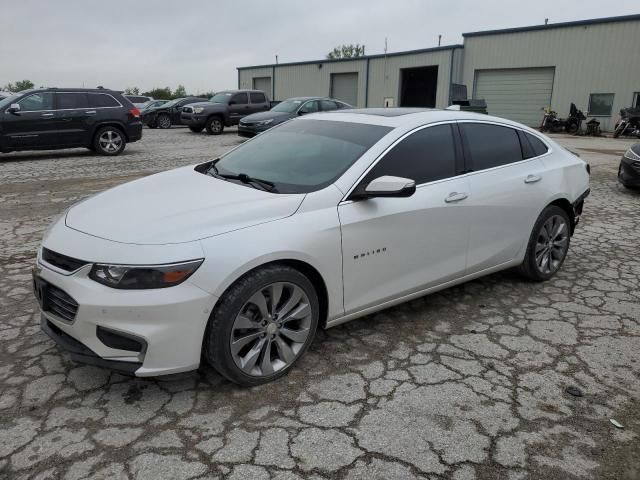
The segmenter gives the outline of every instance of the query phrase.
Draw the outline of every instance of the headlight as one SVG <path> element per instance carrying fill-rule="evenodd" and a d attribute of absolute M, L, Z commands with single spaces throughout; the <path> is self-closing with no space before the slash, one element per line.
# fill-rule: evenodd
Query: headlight
<path fill-rule="evenodd" d="M 630 148 L 625 152 L 624 157 L 630 160 L 636 161 L 640 161 L 640 155 L 638 154 Z"/>
<path fill-rule="evenodd" d="M 150 289 L 165 288 L 177 285 L 183 282 L 196 271 L 203 261 L 202 259 L 184 262 L 164 265 L 141 266 L 98 264 L 94 264 L 89 274 L 90 278 L 97 282 L 112 288 L 123 289 Z"/>
<path fill-rule="evenodd" d="M 261 121 L 256 124 L 256 125 L 261 126 L 267 125 L 273 122 L 273 119 L 269 119 L 267 120 Z"/>
<path fill-rule="evenodd" d="M 201 113 L 206 109 L 203 107 L 194 107 L 193 111 L 197 114 Z"/>

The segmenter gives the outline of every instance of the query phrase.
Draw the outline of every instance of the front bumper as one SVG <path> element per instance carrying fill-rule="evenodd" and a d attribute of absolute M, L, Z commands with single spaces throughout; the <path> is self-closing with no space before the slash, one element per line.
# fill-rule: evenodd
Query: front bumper
<path fill-rule="evenodd" d="M 67 294 L 77 305 L 76 313 L 71 317 L 64 318 L 53 308 L 42 311 L 42 329 L 61 347 L 69 352 L 73 360 L 112 369 L 142 377 L 162 375 L 193 370 L 199 367 L 202 341 L 209 314 L 216 300 L 214 296 L 187 281 L 179 285 L 163 289 L 141 290 L 117 290 L 102 285 L 88 278 L 91 263 L 70 274 L 63 274 L 50 267 L 39 258 L 35 275 L 46 283 Z M 137 348 L 128 346 L 126 341 L 117 342 L 128 337 Z M 113 335 L 105 337 L 105 331 Z"/>
<path fill-rule="evenodd" d="M 252 137 L 267 130 L 273 126 L 272 124 L 262 126 L 254 125 L 248 125 L 241 122 L 238 126 L 238 135 L 245 137 Z"/>
<path fill-rule="evenodd" d="M 182 112 L 180 117 L 182 124 L 192 127 L 204 127 L 206 123 L 207 117 L 203 115 L 201 115 L 190 113 L 186 113 Z"/>
<path fill-rule="evenodd" d="M 618 173 L 618 181 L 623 185 L 627 187 L 640 188 L 640 161 L 634 160 L 624 157 L 623 156 L 620 163 Z"/>

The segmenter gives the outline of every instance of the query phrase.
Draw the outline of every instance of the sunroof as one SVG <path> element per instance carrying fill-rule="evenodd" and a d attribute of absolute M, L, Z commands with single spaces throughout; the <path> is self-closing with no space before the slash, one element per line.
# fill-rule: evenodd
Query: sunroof
<path fill-rule="evenodd" d="M 350 113 L 372 115 L 387 117 L 393 117 L 405 115 L 426 112 L 431 111 L 434 109 L 420 108 L 365 108 L 361 109 L 347 109 L 336 111 L 331 112 L 334 113 Z"/>

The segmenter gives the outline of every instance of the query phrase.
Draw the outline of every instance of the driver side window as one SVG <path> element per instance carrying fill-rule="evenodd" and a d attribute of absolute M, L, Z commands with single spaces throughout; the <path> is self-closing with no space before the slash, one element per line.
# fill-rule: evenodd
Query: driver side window
<path fill-rule="evenodd" d="M 247 93 L 243 92 L 244 93 L 239 93 L 234 95 L 231 100 L 230 103 L 241 105 L 248 104 L 248 97 Z"/>
<path fill-rule="evenodd" d="M 299 110 L 299 113 L 303 114 L 314 113 L 319 111 L 319 104 L 317 100 L 307 101 Z"/>
<path fill-rule="evenodd" d="M 369 172 L 363 180 L 362 185 L 366 185 L 376 178 L 387 175 L 413 179 L 417 185 L 456 176 L 456 168 L 454 138 L 451 125 L 447 124 L 424 128 L 410 135 L 394 146 Z"/>
<path fill-rule="evenodd" d="M 43 92 L 41 93 L 35 93 L 23 98 L 17 102 L 20 106 L 20 110 L 23 112 L 34 111 L 53 110 L 53 93 L 49 92 Z"/>

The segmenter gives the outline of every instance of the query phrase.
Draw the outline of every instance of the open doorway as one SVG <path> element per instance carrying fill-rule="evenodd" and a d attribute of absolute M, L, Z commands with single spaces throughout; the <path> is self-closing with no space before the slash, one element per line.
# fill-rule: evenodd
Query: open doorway
<path fill-rule="evenodd" d="M 401 85 L 400 90 L 400 107 L 413 107 L 434 108 L 436 104 L 437 78 L 438 74 L 438 66 L 430 66 L 426 67 L 408 68 L 401 69 L 400 74 Z"/>

